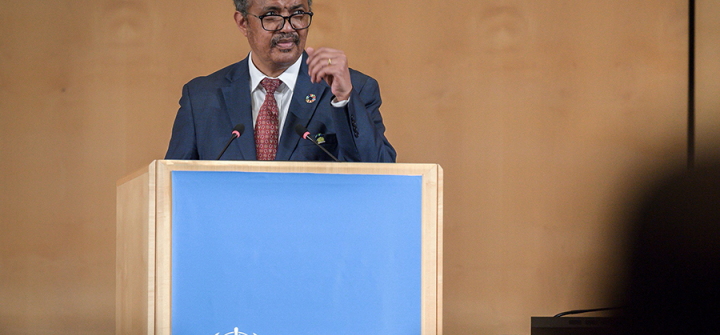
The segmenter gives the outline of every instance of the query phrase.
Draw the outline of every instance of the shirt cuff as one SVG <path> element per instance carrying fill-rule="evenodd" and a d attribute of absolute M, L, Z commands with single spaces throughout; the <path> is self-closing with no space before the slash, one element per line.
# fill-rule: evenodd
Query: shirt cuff
<path fill-rule="evenodd" d="M 336 108 L 341 108 L 346 106 L 349 102 L 350 98 L 349 98 L 346 100 L 340 101 L 336 101 L 336 100 L 335 96 L 331 102 L 331 105 Z"/>

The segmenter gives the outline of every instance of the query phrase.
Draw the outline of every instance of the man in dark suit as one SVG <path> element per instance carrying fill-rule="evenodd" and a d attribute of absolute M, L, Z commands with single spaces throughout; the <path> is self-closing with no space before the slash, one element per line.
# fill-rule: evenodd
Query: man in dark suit
<path fill-rule="evenodd" d="M 342 51 L 329 48 L 305 49 L 308 30 L 312 19 L 311 0 L 236 0 L 235 22 L 247 39 L 252 51 L 247 58 L 205 77 L 195 78 L 184 86 L 180 106 L 174 125 L 166 159 L 216 159 L 229 139 L 235 125 L 241 124 L 248 129 L 223 154 L 222 159 L 251 160 L 331 160 L 329 156 L 309 141 L 302 139 L 295 129 L 299 125 L 305 127 L 318 142 L 341 161 L 394 162 L 397 154 L 384 135 L 385 129 L 379 109 L 381 101 L 377 82 L 372 78 L 349 68 L 347 58 Z"/>

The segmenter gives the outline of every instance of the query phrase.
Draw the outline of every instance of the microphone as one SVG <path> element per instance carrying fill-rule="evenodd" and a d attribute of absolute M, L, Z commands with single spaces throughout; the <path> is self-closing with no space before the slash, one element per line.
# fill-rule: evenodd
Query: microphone
<path fill-rule="evenodd" d="M 231 137 L 222 151 L 216 159 L 217 160 L 219 160 L 232 142 L 234 140 L 242 135 L 245 129 L 245 128 L 244 124 L 240 123 L 233 128 L 232 134 L 231 132 Z"/>
<path fill-rule="evenodd" d="M 311 136 L 310 135 L 309 137 L 310 133 L 307 129 L 307 128 L 300 124 L 296 124 L 295 129 L 296 133 L 302 137 L 304 139 L 306 139 L 310 141 L 325 152 L 328 155 L 336 162 L 340 161 L 327 150 L 322 146 Z"/>

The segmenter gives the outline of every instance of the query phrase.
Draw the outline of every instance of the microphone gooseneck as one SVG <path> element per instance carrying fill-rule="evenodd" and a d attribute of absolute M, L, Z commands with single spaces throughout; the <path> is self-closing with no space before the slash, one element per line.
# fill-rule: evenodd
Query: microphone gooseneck
<path fill-rule="evenodd" d="M 316 141 L 307 129 L 307 128 L 300 124 L 297 124 L 294 128 L 297 134 L 302 137 L 302 138 L 310 141 L 318 147 L 323 151 L 336 162 L 339 162 L 339 160 L 327 150 Z"/>
<path fill-rule="evenodd" d="M 244 124 L 240 123 L 233 128 L 230 139 L 227 143 L 224 148 L 215 160 L 219 160 L 232 142 L 233 141 L 237 138 L 239 138 L 243 133 L 245 129 L 245 128 Z"/>

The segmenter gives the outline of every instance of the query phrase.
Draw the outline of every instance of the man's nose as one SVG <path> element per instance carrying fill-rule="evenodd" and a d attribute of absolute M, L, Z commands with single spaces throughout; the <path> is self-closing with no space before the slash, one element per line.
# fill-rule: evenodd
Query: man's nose
<path fill-rule="evenodd" d="M 290 18 L 288 17 L 289 18 L 284 18 L 284 24 L 281 30 L 279 31 L 284 32 L 294 32 L 295 30 L 292 26 L 290 22 Z"/>

